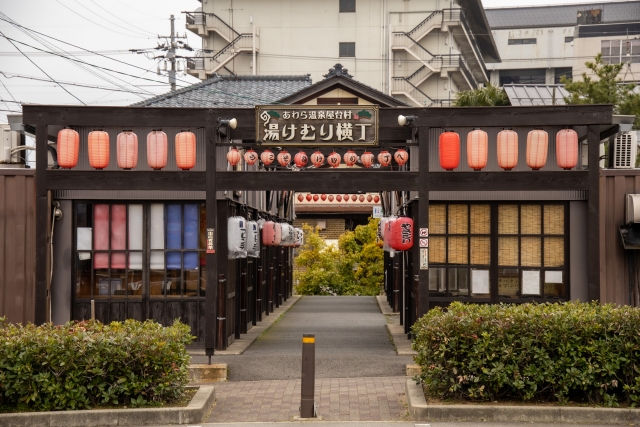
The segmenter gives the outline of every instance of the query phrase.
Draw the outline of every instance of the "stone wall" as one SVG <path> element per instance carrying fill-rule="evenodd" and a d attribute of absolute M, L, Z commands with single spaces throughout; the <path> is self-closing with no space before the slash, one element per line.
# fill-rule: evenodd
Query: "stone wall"
<path fill-rule="evenodd" d="M 309 226 L 316 227 L 318 220 L 326 221 L 326 229 L 320 231 L 320 236 L 326 239 L 333 240 L 337 240 L 345 231 L 345 220 L 341 218 L 333 218 L 329 219 L 321 218 L 314 219 L 310 218 L 306 218 L 302 219 L 298 219 L 294 221 L 294 227 L 302 227 L 303 224 L 308 224 Z"/>

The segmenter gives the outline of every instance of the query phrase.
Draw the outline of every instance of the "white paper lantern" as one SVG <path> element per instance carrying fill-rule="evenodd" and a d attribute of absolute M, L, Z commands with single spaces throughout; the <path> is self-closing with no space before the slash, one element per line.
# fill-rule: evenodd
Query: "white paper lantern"
<path fill-rule="evenodd" d="M 260 258 L 260 232 L 258 223 L 255 221 L 247 221 L 247 256 L 254 258 Z"/>
<path fill-rule="evenodd" d="M 281 229 L 281 246 L 287 246 L 285 247 L 291 246 L 295 244 L 295 231 L 294 227 L 287 223 L 280 223 Z"/>
<path fill-rule="evenodd" d="M 303 245 L 304 241 L 304 233 L 302 229 L 300 228 L 295 228 L 296 241 L 294 247 L 300 247 Z"/>
<path fill-rule="evenodd" d="M 235 216 L 228 219 L 228 230 L 227 235 L 228 243 L 229 259 L 246 258 L 247 256 L 247 222 L 242 216 Z"/>

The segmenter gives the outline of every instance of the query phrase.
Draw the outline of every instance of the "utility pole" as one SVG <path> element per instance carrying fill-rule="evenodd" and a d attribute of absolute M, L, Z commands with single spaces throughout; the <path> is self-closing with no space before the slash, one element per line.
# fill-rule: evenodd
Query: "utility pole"
<path fill-rule="evenodd" d="M 171 29 L 171 33 L 169 37 L 158 36 L 158 38 L 166 38 L 170 39 L 170 44 L 168 48 L 168 51 L 165 57 L 170 63 L 170 69 L 168 72 L 169 78 L 169 82 L 171 86 L 171 91 L 176 91 L 176 59 L 175 50 L 176 46 L 175 25 L 175 19 L 173 14 L 170 15 Z"/>

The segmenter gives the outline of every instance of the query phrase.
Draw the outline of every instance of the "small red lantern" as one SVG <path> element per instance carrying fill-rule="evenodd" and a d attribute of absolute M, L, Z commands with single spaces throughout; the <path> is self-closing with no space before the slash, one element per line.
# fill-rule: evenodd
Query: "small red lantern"
<path fill-rule="evenodd" d="M 137 167 L 138 155 L 138 139 L 136 134 L 130 131 L 124 131 L 117 135 L 117 156 L 118 166 L 123 169 L 128 170 Z"/>
<path fill-rule="evenodd" d="M 298 194 L 297 198 L 299 202 L 303 202 L 304 198 L 305 197 L 301 194 Z"/>
<path fill-rule="evenodd" d="M 379 203 L 380 199 L 380 197 L 376 195 L 375 197 L 374 195 L 374 203 Z"/>
<path fill-rule="evenodd" d="M 343 197 L 344 201 L 347 202 L 350 200 L 350 196 L 347 194 L 346 193 Z"/>
<path fill-rule="evenodd" d="M 487 133 L 479 129 L 475 129 L 467 135 L 467 160 L 469 167 L 476 171 L 480 171 L 487 165 L 488 153 L 488 137 Z"/>
<path fill-rule="evenodd" d="M 325 157 L 324 156 L 320 151 L 315 151 L 311 156 L 311 161 L 314 166 L 314 167 L 319 168 L 324 162 Z"/>
<path fill-rule="evenodd" d="M 277 236 L 276 224 L 272 221 L 267 221 L 263 224 L 262 233 L 262 241 L 265 246 L 274 246 L 279 244 L 280 242 Z"/>
<path fill-rule="evenodd" d="M 411 249 L 413 246 L 413 219 L 406 217 L 401 217 L 392 222 L 390 229 L 389 246 L 393 249 L 399 251 L 405 251 Z"/>
<path fill-rule="evenodd" d="M 244 155 L 244 159 L 248 166 L 249 165 L 253 165 L 257 162 L 258 158 L 258 154 L 252 149 L 248 149 L 245 153 Z"/>
<path fill-rule="evenodd" d="M 384 167 L 388 166 L 391 162 L 392 158 L 391 154 L 386 150 L 382 150 L 378 155 L 378 161 L 380 165 Z"/>
<path fill-rule="evenodd" d="M 69 129 L 62 129 L 58 134 L 57 145 L 58 163 L 61 168 L 66 169 L 70 169 L 77 166 L 79 150 L 79 134 L 75 130 Z"/>
<path fill-rule="evenodd" d="M 334 198 L 334 197 L 333 195 L 329 195 L 328 198 L 329 202 L 333 202 Z"/>
<path fill-rule="evenodd" d="M 306 199 L 309 203 L 312 199 L 312 196 L 309 192 L 306 196 Z"/>
<path fill-rule="evenodd" d="M 279 163 L 282 167 L 286 167 L 290 164 L 291 160 L 291 155 L 285 150 L 283 150 L 278 154 L 277 159 Z"/>
<path fill-rule="evenodd" d="M 542 130 L 536 129 L 529 132 L 527 136 L 526 157 L 526 164 L 533 170 L 538 170 L 546 165 L 548 149 L 548 133 Z"/>
<path fill-rule="evenodd" d="M 497 139 L 497 143 L 498 165 L 505 170 L 510 170 L 517 166 L 518 160 L 518 136 L 516 131 L 506 129 L 498 133 Z"/>
<path fill-rule="evenodd" d="M 89 160 L 91 167 L 100 170 L 106 168 L 109 164 L 110 151 L 109 142 L 109 134 L 103 131 L 91 131 L 88 136 L 88 148 Z"/>
<path fill-rule="evenodd" d="M 327 158 L 327 162 L 331 167 L 335 168 L 339 167 L 341 160 L 339 153 L 338 155 L 334 150 Z"/>
<path fill-rule="evenodd" d="M 409 155 L 407 151 L 402 148 L 399 148 L 394 155 L 394 158 L 396 162 L 399 166 L 403 166 L 408 161 Z"/>
<path fill-rule="evenodd" d="M 265 166 L 269 166 L 275 160 L 275 156 L 273 152 L 271 150 L 267 149 L 261 153 L 260 158 L 262 162 Z"/>
<path fill-rule="evenodd" d="M 336 197 L 336 201 L 339 202 L 343 201 L 342 200 L 342 196 L 341 195 L 337 195 Z"/>
<path fill-rule="evenodd" d="M 194 133 L 186 131 L 177 134 L 175 138 L 175 145 L 176 163 L 178 167 L 183 170 L 188 170 L 193 168 L 196 163 L 196 137 Z"/>
<path fill-rule="evenodd" d="M 228 152 L 226 156 L 229 163 L 232 167 L 234 167 L 240 162 L 240 158 L 241 158 L 240 154 L 236 147 L 232 147 Z"/>
<path fill-rule="evenodd" d="M 373 198 L 369 193 L 366 198 L 368 203 L 372 202 Z"/>
<path fill-rule="evenodd" d="M 297 167 L 301 168 L 307 165 L 308 161 L 308 157 L 305 152 L 304 153 L 301 149 L 294 157 L 294 161 Z"/>
<path fill-rule="evenodd" d="M 358 198 L 358 196 L 354 194 L 351 196 L 351 200 L 355 202 Z"/>
<path fill-rule="evenodd" d="M 444 169 L 450 171 L 455 169 L 459 166 L 460 156 L 460 139 L 457 133 L 450 131 L 446 131 L 440 135 L 439 142 L 439 154 L 440 166 Z"/>
<path fill-rule="evenodd" d="M 166 133 L 154 130 L 147 135 L 147 159 L 149 167 L 155 170 L 160 170 L 167 166 L 168 140 Z"/>
<path fill-rule="evenodd" d="M 349 167 L 351 167 L 355 165 L 357 161 L 358 156 L 357 155 L 353 150 L 349 150 L 345 153 L 344 158 L 345 164 Z"/>
<path fill-rule="evenodd" d="M 313 201 L 316 202 L 319 200 L 319 196 L 316 194 L 314 195 L 313 196 Z"/>
<path fill-rule="evenodd" d="M 561 129 L 556 136 L 556 154 L 558 166 L 566 170 L 569 170 L 577 166 L 578 150 L 578 135 L 573 129 Z"/>
<path fill-rule="evenodd" d="M 364 195 L 360 195 L 358 198 L 360 202 L 364 202 L 365 198 Z"/>
<path fill-rule="evenodd" d="M 370 168 L 373 164 L 375 159 L 374 155 L 370 152 L 369 151 L 365 151 L 365 153 L 360 156 L 360 158 L 362 165 L 366 168 Z"/>
<path fill-rule="evenodd" d="M 327 197 L 327 195 L 326 194 L 322 194 L 320 197 L 322 201 L 326 201 Z"/>

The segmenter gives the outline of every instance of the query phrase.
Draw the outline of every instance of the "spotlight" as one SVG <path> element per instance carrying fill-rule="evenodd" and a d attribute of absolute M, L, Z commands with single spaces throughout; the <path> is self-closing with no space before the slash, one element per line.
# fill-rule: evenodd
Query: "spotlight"
<path fill-rule="evenodd" d="M 232 129 L 236 129 L 237 125 L 237 120 L 234 118 L 230 119 L 219 119 L 219 122 L 221 126 L 226 126 L 231 128 Z"/>
<path fill-rule="evenodd" d="M 406 116 L 400 115 L 398 117 L 398 124 L 401 126 L 411 125 L 412 123 L 416 118 L 416 116 L 410 115 Z"/>

